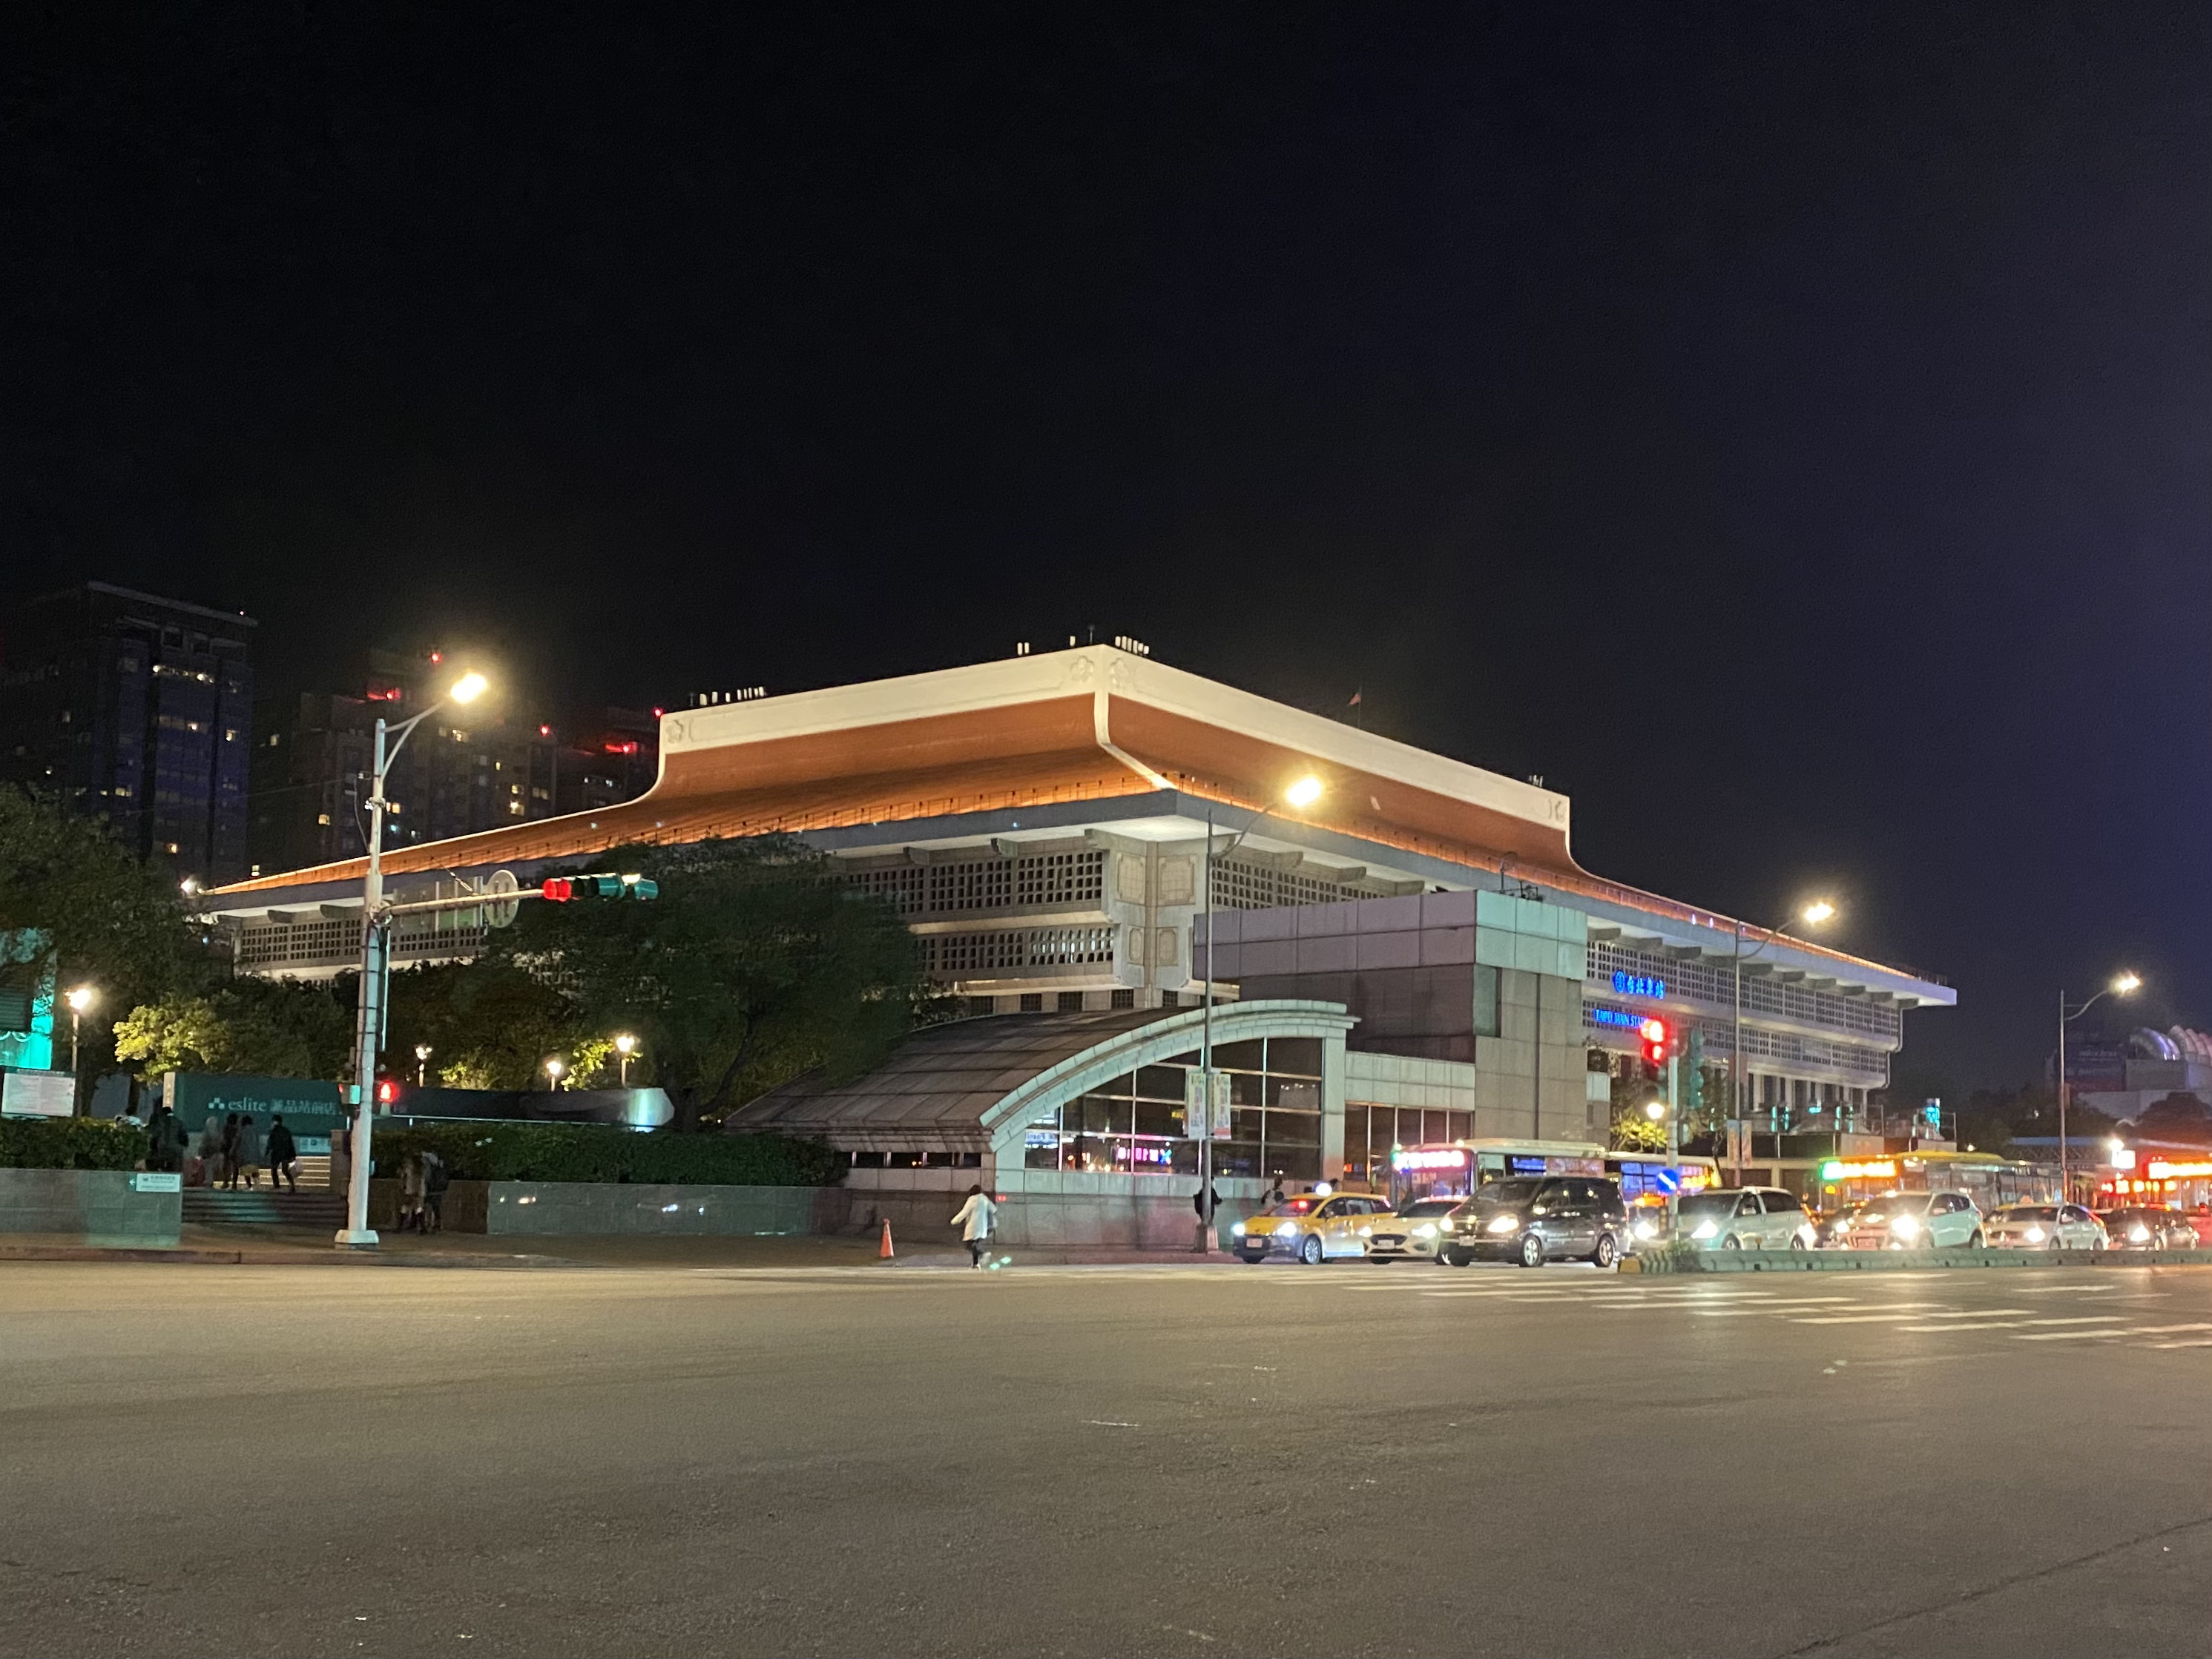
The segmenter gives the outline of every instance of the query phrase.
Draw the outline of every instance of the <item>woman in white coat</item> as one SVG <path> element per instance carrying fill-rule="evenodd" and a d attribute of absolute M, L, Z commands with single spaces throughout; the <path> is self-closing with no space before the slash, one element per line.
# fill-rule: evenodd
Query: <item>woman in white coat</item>
<path fill-rule="evenodd" d="M 972 1267 L 981 1268 L 994 1227 L 997 1204 L 980 1184 L 972 1186 L 963 1206 L 951 1219 L 951 1224 L 962 1227 L 962 1237 L 970 1249 Z"/>

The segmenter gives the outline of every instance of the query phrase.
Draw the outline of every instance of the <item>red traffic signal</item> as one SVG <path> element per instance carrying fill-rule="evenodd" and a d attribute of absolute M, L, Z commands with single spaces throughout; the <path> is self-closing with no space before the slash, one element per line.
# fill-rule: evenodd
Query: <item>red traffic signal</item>
<path fill-rule="evenodd" d="M 546 878 L 541 884 L 541 897 L 558 903 L 586 899 L 651 901 L 658 897 L 658 883 L 635 874 L 591 873 L 572 877 Z"/>
<path fill-rule="evenodd" d="M 1643 1021 L 1639 1028 L 1644 1058 L 1655 1066 L 1663 1064 L 1667 1057 L 1671 1032 L 1666 1022 L 1655 1017 Z"/>
<path fill-rule="evenodd" d="M 398 1085 L 394 1080 L 387 1078 L 380 1080 L 376 1086 L 376 1098 L 379 1104 L 389 1106 L 398 1101 L 399 1093 Z"/>

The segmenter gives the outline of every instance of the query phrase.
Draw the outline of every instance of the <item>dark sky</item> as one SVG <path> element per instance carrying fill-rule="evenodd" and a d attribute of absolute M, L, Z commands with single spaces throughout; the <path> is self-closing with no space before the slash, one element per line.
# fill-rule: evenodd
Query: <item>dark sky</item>
<path fill-rule="evenodd" d="M 2150 979 L 2144 1017 L 2209 1023 L 2207 450 L 2212 437 L 2212 10 L 2199 5 L 1573 5 L 1497 7 L 325 7 L 12 9 L 0 32 L 6 222 L 0 253 L 0 600 L 92 575 L 255 614 L 267 684 L 307 685 L 371 641 L 496 641 L 514 678 L 571 705 L 760 684 L 777 690 L 979 659 L 1086 629 L 1139 634 L 1167 661 L 1332 711 L 1361 685 L 1371 727 L 1571 793 L 1581 860 L 1600 873 L 1762 921 L 1820 891 L 1844 907 L 1837 943 L 1947 975 L 1963 1006 L 1909 1022 L 1908 1076 L 1954 1090 L 2038 1071 L 2054 994 L 2128 963 Z"/>

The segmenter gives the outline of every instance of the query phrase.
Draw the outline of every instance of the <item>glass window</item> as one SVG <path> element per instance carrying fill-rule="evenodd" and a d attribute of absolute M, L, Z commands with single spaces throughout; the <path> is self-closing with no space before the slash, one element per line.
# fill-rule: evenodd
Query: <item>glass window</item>
<path fill-rule="evenodd" d="M 1740 1217 L 1758 1215 L 1760 1212 L 1758 1196 L 1752 1193 L 1746 1193 L 1739 1199 L 1735 1213 Z"/>
<path fill-rule="evenodd" d="M 1267 1079 L 1257 1073 L 1235 1072 L 1229 1073 L 1231 1101 L 1235 1104 L 1257 1106 L 1263 1103 L 1264 1091 Z"/>
<path fill-rule="evenodd" d="M 1322 1074 L 1322 1042 L 1317 1037 L 1279 1037 L 1267 1040 L 1266 1048 L 1266 1070 L 1278 1075 L 1318 1080 Z"/>
<path fill-rule="evenodd" d="M 1785 1191 L 1772 1191 L 1764 1194 L 1765 1208 L 1768 1213 L 1778 1214 L 1802 1212 L 1802 1206 L 1796 1196 Z"/>
<path fill-rule="evenodd" d="M 1321 1115 L 1277 1111 L 1265 1114 L 1265 1137 L 1269 1143 L 1318 1146 L 1321 1139 Z"/>
<path fill-rule="evenodd" d="M 1186 1098 L 1186 1072 L 1182 1067 L 1170 1066 L 1149 1066 L 1135 1073 L 1133 1092 L 1140 1098 L 1182 1103 Z"/>
<path fill-rule="evenodd" d="M 1213 1062 L 1217 1069 L 1238 1070 L 1257 1073 L 1264 1071 L 1264 1044 L 1260 1039 L 1243 1042 L 1215 1044 L 1212 1050 Z"/>
<path fill-rule="evenodd" d="M 1163 1102 L 1141 1100 L 1135 1103 L 1133 1109 L 1134 1133 L 1139 1136 L 1175 1137 L 1184 1133 L 1183 1110 L 1180 1105 L 1171 1106 Z"/>

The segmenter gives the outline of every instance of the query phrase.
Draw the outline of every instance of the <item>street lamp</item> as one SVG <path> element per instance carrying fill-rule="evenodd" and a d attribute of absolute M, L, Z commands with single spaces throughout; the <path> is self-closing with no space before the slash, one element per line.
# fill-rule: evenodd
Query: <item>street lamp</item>
<path fill-rule="evenodd" d="M 1215 1091 L 1211 1036 L 1214 979 L 1211 866 L 1214 857 L 1215 807 L 1210 800 L 1207 808 L 1207 831 L 1201 871 L 1201 890 L 1206 951 L 1206 976 L 1200 986 L 1203 1000 L 1199 1096 L 1204 1106 L 1206 1134 L 1199 1136 L 1199 1227 L 1193 1253 L 1203 1255 L 1210 1253 L 1214 1218 L 1212 1148 Z M 1319 776 L 1308 773 L 1293 781 L 1282 791 L 1285 803 L 1300 811 L 1316 803 L 1326 791 Z M 1270 810 L 1265 805 L 1256 808 L 1242 830 L 1230 839 L 1220 855 L 1229 856 Z"/>
<path fill-rule="evenodd" d="M 489 689 L 483 675 L 471 672 L 453 684 L 443 698 L 393 727 L 380 716 L 374 726 L 371 796 L 366 804 L 368 816 L 363 896 L 362 969 L 358 993 L 355 1055 L 355 1126 L 350 1154 L 347 1224 L 336 1236 L 335 1243 L 343 1248 L 374 1249 L 379 1237 L 368 1224 L 371 1132 L 377 1056 L 384 1035 L 389 924 L 383 890 L 381 853 L 386 781 L 389 769 L 416 726 L 449 703 L 471 703 Z"/>
<path fill-rule="evenodd" d="M 2069 1171 L 2067 1115 L 2069 1091 L 2066 1074 L 2065 1048 L 2066 1027 L 2081 1018 L 2106 995 L 2129 995 L 2139 988 L 2143 981 L 2133 971 L 2123 970 L 2104 988 L 2071 1010 L 2063 987 L 2058 999 L 2057 1070 L 2060 1180 L 2059 1202 L 2068 1202 Z"/>
<path fill-rule="evenodd" d="M 1732 1033 L 1729 1061 L 1732 1117 L 1746 1122 L 1745 1142 L 1749 1142 L 1750 1109 L 1745 1086 L 1747 1081 L 1742 1054 L 1742 965 L 1789 934 L 1790 922 L 1767 931 L 1765 938 L 1748 954 L 1742 950 L 1745 925 L 1740 919 L 1734 923 L 1734 948 L 1732 955 Z M 1793 920 L 1808 926 L 1819 926 L 1832 919 L 1838 912 L 1834 903 L 1820 898 L 1805 905 Z M 1744 1169 L 1743 1154 L 1749 1150 L 1747 1145 L 1737 1146 L 1736 1177 L 1741 1186 Z"/>
<path fill-rule="evenodd" d="M 558 1091 L 561 1086 L 561 1079 L 566 1070 L 564 1063 L 557 1057 L 546 1060 L 544 1068 L 549 1079 L 549 1091 Z"/>
<path fill-rule="evenodd" d="M 614 1048 L 619 1058 L 620 1075 L 620 1086 L 626 1089 L 628 1085 L 628 1067 L 637 1049 L 638 1042 L 635 1035 L 619 1034 L 614 1039 Z"/>
<path fill-rule="evenodd" d="M 80 985 L 72 988 L 66 994 L 65 1001 L 70 1012 L 71 1071 L 73 1081 L 78 1080 L 79 1065 L 78 1056 L 80 1022 L 82 1015 L 92 1008 L 97 1001 L 97 992 L 90 985 Z"/>
<path fill-rule="evenodd" d="M 426 1086 L 427 1062 L 434 1051 L 434 1047 L 427 1043 L 418 1043 L 413 1050 L 418 1063 L 417 1087 Z"/>

